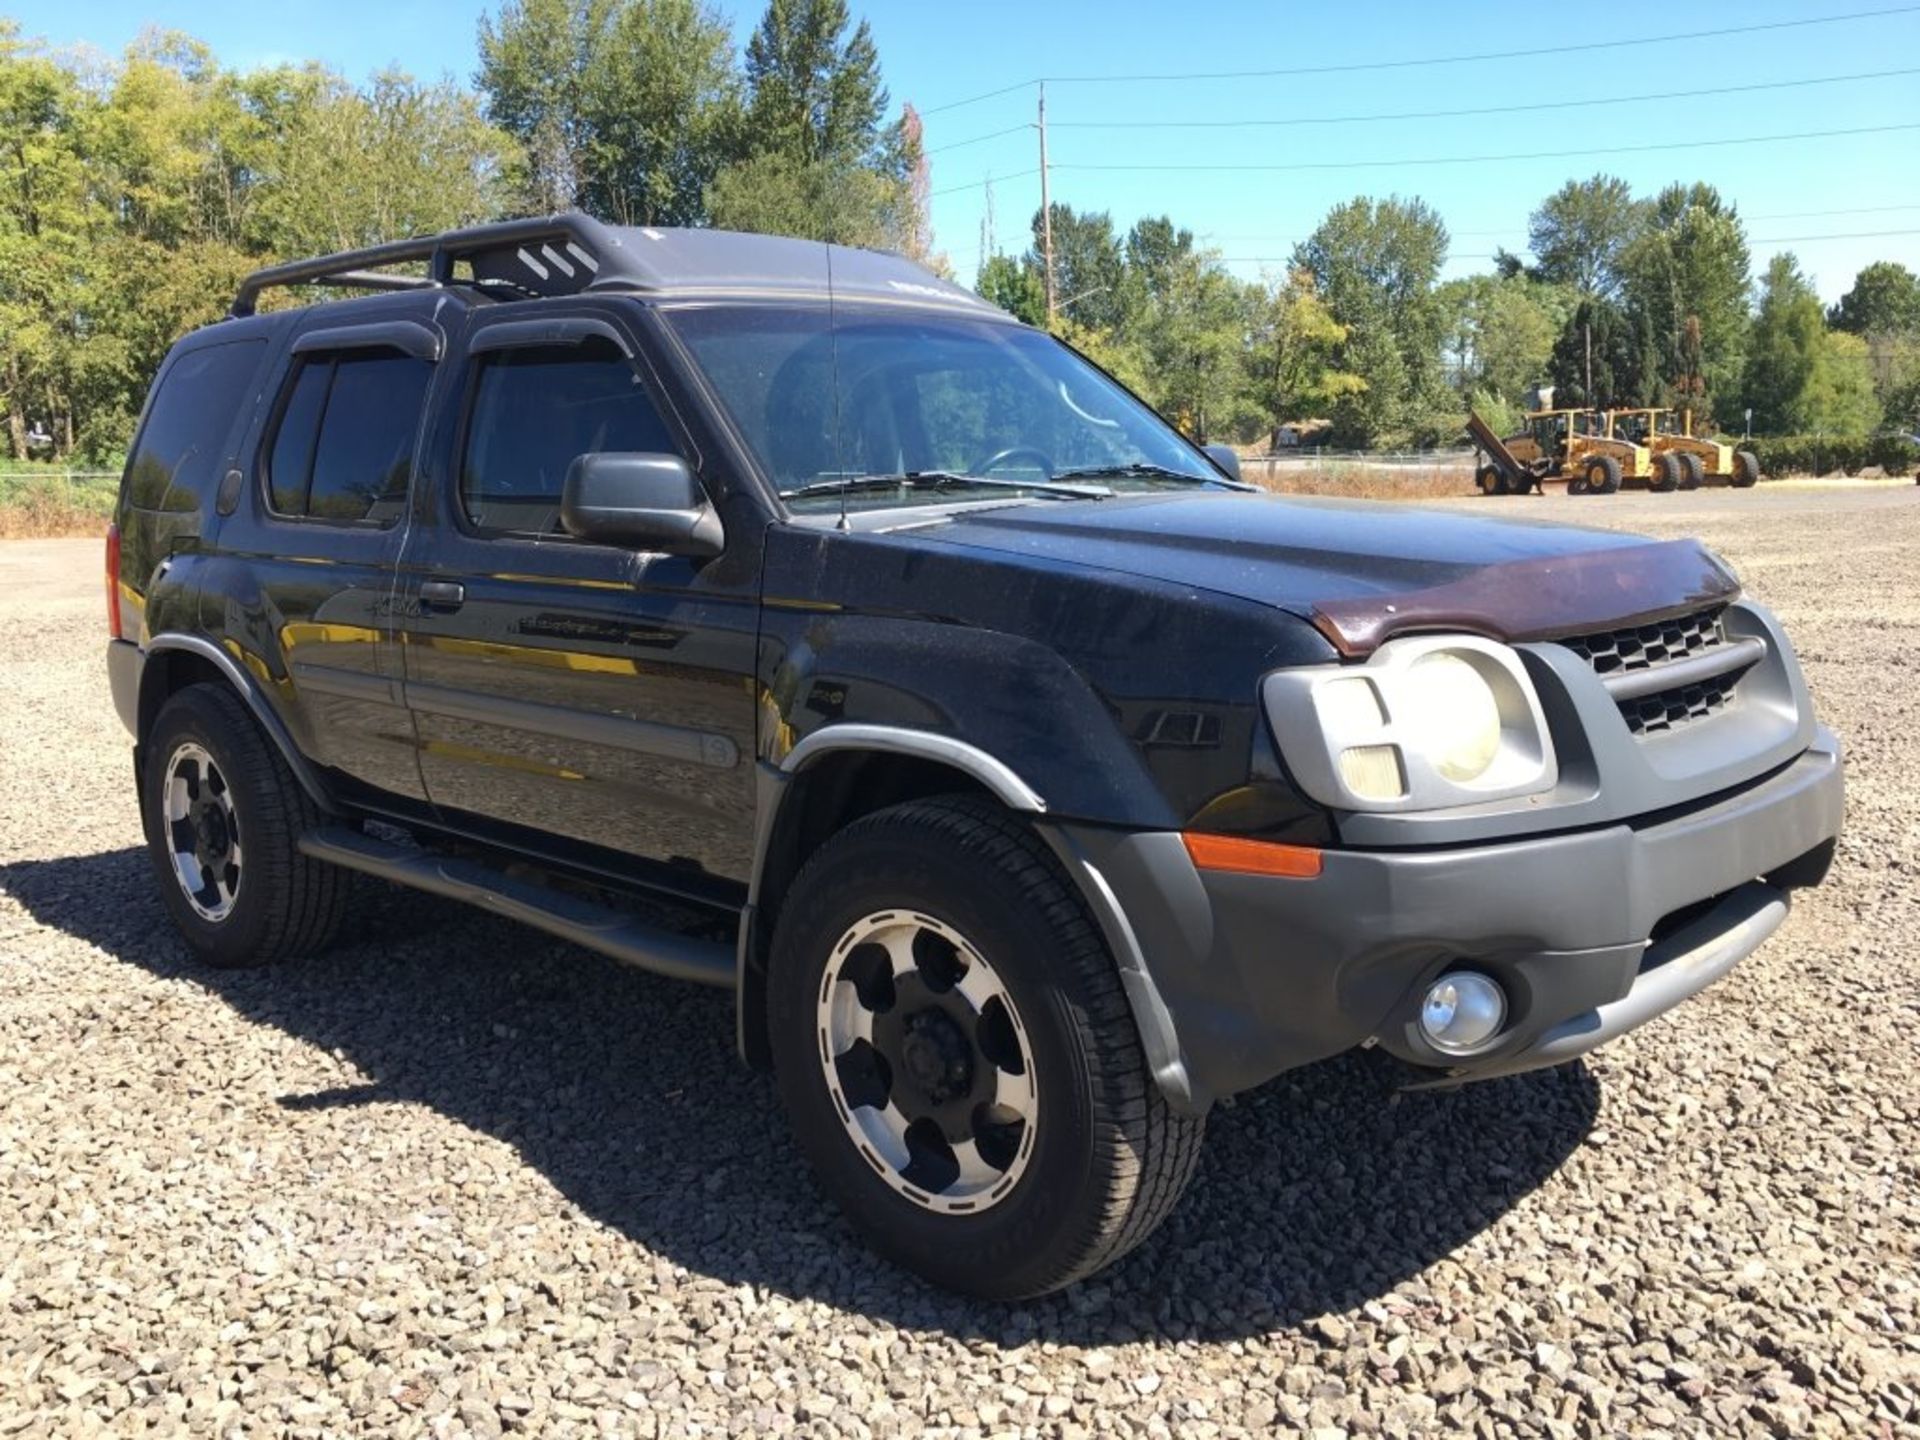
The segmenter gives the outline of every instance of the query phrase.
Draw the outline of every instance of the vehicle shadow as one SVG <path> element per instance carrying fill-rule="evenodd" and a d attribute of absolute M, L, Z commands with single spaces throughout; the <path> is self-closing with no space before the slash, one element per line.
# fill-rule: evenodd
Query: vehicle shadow
<path fill-rule="evenodd" d="M 375 1102 L 416 1102 L 512 1145 L 585 1214 L 695 1273 L 840 1306 L 884 1321 L 1012 1344 L 1037 1339 L 1096 1345 L 1153 1337 L 1221 1340 L 1274 1331 L 1381 1296 L 1473 1237 L 1549 1177 L 1591 1128 L 1598 1086 L 1583 1066 L 1394 1099 L 1364 1055 L 1294 1073 L 1213 1113 L 1203 1167 L 1186 1199 L 1156 1235 L 1110 1271 L 1064 1293 L 1019 1306 L 978 1304 L 939 1292 L 873 1258 L 814 1188 L 788 1136 L 773 1082 L 736 1061 L 730 997 L 644 975 L 470 908 L 366 881 L 353 932 L 329 955 L 264 971 L 217 972 L 194 963 L 165 920 L 143 851 L 0 865 L 0 887 L 41 923 L 93 944 L 116 962 L 205 988 L 246 1017 L 343 1056 L 372 1079 L 365 1086 L 279 1097 L 289 1128 L 316 1111 Z"/>

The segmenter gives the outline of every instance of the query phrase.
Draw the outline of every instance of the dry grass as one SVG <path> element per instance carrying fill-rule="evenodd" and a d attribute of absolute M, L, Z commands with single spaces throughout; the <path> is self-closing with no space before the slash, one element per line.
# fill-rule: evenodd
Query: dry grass
<path fill-rule="evenodd" d="M 1243 466 L 1244 477 L 1276 493 L 1388 500 L 1423 500 L 1460 497 L 1476 494 L 1472 471 L 1453 467 L 1388 467 L 1335 463 L 1321 465 L 1287 464 L 1267 470 L 1255 463 Z"/>
<path fill-rule="evenodd" d="M 111 514 L 117 486 L 113 483 L 97 484 L 75 482 L 58 474 L 0 474 L 0 538 L 30 538 L 100 534 Z"/>

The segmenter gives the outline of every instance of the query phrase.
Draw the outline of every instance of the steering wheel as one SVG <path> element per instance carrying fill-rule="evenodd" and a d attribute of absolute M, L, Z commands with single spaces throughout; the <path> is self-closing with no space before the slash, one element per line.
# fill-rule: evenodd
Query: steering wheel
<path fill-rule="evenodd" d="M 994 468 L 1016 458 L 1024 458 L 1037 463 L 1045 479 L 1051 479 L 1055 473 L 1052 457 L 1032 447 L 1024 446 L 1014 446 L 997 451 L 969 468 L 969 474 L 990 475 Z"/>

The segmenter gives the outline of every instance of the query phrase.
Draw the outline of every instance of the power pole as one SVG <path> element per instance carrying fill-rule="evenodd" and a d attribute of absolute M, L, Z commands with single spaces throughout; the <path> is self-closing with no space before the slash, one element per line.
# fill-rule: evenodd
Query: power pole
<path fill-rule="evenodd" d="M 997 237 L 993 181 L 989 173 L 984 188 L 984 210 L 981 225 L 980 265 L 997 253 Z"/>
<path fill-rule="evenodd" d="M 1039 84 L 1038 119 L 1042 213 L 1042 240 L 1045 298 L 1048 324 L 1051 329 L 1056 317 L 1056 299 L 1054 257 L 1051 217 L 1044 81 Z"/>

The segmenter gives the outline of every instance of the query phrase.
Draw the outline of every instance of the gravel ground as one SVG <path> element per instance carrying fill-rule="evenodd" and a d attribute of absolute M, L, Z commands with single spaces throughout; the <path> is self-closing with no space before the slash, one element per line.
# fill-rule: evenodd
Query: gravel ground
<path fill-rule="evenodd" d="M 1185 1433 L 1920 1436 L 1916 1070 L 1920 1070 L 1920 744 L 1920 491 L 1827 487 L 1794 491 L 1461 502 L 1669 533 L 1702 533 L 1788 621 L 1823 713 L 1850 745 L 1850 820 L 1832 882 L 1804 899 L 1776 940 L 1706 995 L 1579 1065 L 1439 1096 L 1388 1096 L 1375 1068 L 1350 1058 L 1286 1077 L 1216 1113 L 1199 1182 L 1160 1235 L 1108 1275 L 1037 1305 L 988 1308 L 936 1293 L 870 1259 L 813 1191 L 784 1132 L 770 1082 L 735 1065 L 727 1000 L 632 973 L 476 911 L 371 886 L 357 937 L 326 958 L 260 974 L 197 971 L 166 928 L 138 842 L 127 753 L 102 677 L 97 541 L 0 543 L 0 1434 L 180 1432 L 234 1434 Z"/>

